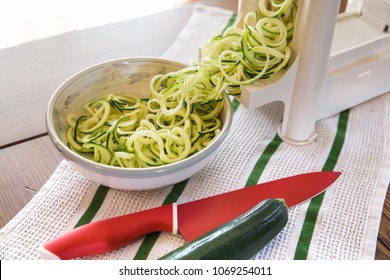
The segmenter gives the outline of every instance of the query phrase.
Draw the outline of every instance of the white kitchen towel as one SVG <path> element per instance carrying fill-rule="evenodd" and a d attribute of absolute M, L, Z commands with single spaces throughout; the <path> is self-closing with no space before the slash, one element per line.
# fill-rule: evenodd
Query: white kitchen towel
<path fill-rule="evenodd" d="M 289 210 L 289 222 L 279 235 L 256 255 L 255 259 L 287 260 L 292 259 L 343 260 L 374 259 L 376 242 L 383 204 L 390 178 L 390 92 L 376 98 L 341 113 L 317 122 L 316 129 L 318 137 L 312 144 L 304 146 L 291 146 L 281 141 L 276 132 L 282 117 L 283 105 L 277 102 L 252 110 L 247 109 L 234 100 L 235 111 L 231 131 L 214 159 L 200 172 L 182 183 L 151 191 L 125 191 L 98 185 L 83 177 L 64 160 L 59 165 L 48 181 L 21 212 L 0 231 L 0 259 L 39 259 L 38 248 L 60 234 L 81 224 L 147 209 L 175 201 L 181 203 L 244 187 L 249 185 L 310 171 L 335 170 L 344 172 L 338 181 L 322 195 Z M 197 59 L 199 47 L 212 33 L 224 30 L 226 26 L 234 20 L 234 12 L 197 4 L 189 21 L 176 40 L 163 56 L 187 63 Z M 81 259 L 156 259 L 185 243 L 181 236 L 168 233 L 155 233 L 116 251 L 85 257 Z"/>

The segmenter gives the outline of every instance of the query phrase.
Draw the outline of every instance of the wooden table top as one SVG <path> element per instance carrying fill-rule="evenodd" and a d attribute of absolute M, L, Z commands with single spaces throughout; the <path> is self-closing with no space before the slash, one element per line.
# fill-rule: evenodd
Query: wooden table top
<path fill-rule="evenodd" d="M 188 4 L 166 12 L 154 15 L 81 31 L 73 32 L 50 38 L 34 41 L 17 46 L 0 50 L 0 124 L 2 135 L 0 142 L 0 228 L 10 221 L 30 200 L 40 189 L 56 168 L 62 157 L 51 142 L 47 134 L 45 124 L 45 112 L 48 101 L 55 88 L 71 75 L 80 70 L 93 64 L 116 58 L 134 56 L 160 56 L 171 44 L 189 18 L 192 10 L 192 4 Z M 390 259 L 390 194 L 388 190 L 384 208 L 377 243 L 376 259 Z M 214 4 L 228 8 L 236 7 L 234 1 L 210 1 Z M 148 35 L 155 26 L 159 26 L 159 32 L 154 32 L 153 37 Z M 130 38 L 139 38 L 136 45 Z"/>

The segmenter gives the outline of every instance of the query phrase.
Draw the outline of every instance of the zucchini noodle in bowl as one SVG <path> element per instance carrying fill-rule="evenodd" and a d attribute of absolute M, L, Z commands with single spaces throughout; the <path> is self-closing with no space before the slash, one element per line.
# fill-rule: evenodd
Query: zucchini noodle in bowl
<path fill-rule="evenodd" d="M 53 143 L 66 159 L 83 175 L 94 182 L 114 188 L 129 190 L 143 190 L 159 188 L 181 182 L 198 172 L 211 160 L 226 137 L 232 123 L 232 112 L 231 103 L 223 88 L 213 85 L 213 81 L 207 77 L 199 65 L 189 66 L 165 59 L 155 58 L 124 58 L 101 63 L 83 70 L 65 81 L 54 93 L 50 99 L 46 115 L 46 126 Z"/>

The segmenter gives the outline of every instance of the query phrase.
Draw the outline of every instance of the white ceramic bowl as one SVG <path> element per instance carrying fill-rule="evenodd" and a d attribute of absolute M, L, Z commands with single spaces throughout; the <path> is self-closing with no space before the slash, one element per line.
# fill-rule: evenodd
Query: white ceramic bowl
<path fill-rule="evenodd" d="M 84 176 L 97 183 L 114 188 L 129 190 L 143 190 L 159 188 L 177 183 L 187 179 L 199 171 L 210 161 L 225 138 L 230 128 L 232 120 L 232 111 L 230 99 L 224 95 L 224 107 L 221 113 L 221 118 L 223 125 L 221 132 L 211 144 L 199 152 L 185 159 L 175 163 L 147 168 L 124 168 L 105 165 L 92 161 L 68 148 L 65 135 L 66 127 L 66 117 L 69 112 L 81 112 L 81 107 L 84 103 L 110 93 L 140 93 L 140 97 L 149 97 L 149 82 L 156 74 L 176 71 L 186 66 L 177 62 L 156 58 L 125 58 L 101 63 L 85 69 L 66 80 L 52 95 L 49 101 L 46 116 L 46 124 L 48 132 L 54 144 L 66 159 Z"/>

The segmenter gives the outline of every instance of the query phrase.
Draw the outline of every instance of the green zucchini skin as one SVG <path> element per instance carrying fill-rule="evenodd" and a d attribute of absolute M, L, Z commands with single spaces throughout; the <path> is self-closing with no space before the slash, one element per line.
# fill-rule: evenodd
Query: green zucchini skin
<path fill-rule="evenodd" d="M 284 228 L 288 221 L 288 210 L 283 199 L 272 199 L 262 201 L 249 211 L 194 240 L 160 258 L 160 260 L 247 260 L 253 257 L 270 241 Z"/>

